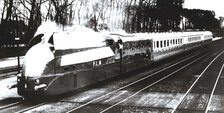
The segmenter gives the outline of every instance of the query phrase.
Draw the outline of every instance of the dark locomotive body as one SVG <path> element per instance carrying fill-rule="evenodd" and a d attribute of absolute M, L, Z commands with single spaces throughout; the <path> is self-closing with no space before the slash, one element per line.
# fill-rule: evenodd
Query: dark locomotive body
<path fill-rule="evenodd" d="M 103 45 L 89 46 L 85 47 L 83 44 L 81 48 L 71 48 L 57 49 L 56 39 L 61 35 L 54 33 L 50 35 L 45 35 L 50 38 L 43 38 L 41 42 L 31 48 L 27 53 L 25 57 L 23 69 L 22 73 L 18 77 L 18 94 L 24 96 L 29 96 L 34 94 L 41 95 L 56 95 L 61 94 L 81 88 L 116 76 L 119 76 L 123 73 L 129 72 L 148 65 L 152 64 L 152 63 L 193 49 L 206 46 L 212 42 L 212 36 L 211 32 L 204 31 L 202 32 L 189 32 L 167 33 L 155 33 L 149 34 L 145 33 L 139 34 L 127 34 L 123 35 L 117 34 L 111 34 L 107 36 L 101 41 Z M 29 68 L 29 66 L 39 68 L 40 71 L 36 71 L 36 73 L 33 73 L 33 68 Z M 40 52 L 39 56 L 31 55 L 36 52 Z M 37 60 L 37 62 L 32 63 L 33 60 Z M 46 59 L 41 62 L 42 59 Z"/>

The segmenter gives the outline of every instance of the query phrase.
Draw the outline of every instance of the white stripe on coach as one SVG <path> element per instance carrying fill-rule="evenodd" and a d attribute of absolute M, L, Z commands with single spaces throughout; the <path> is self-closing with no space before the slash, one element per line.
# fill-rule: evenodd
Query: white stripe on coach
<path fill-rule="evenodd" d="M 64 66 L 69 65 L 82 63 L 91 61 L 98 60 L 103 58 L 107 58 L 113 56 L 115 56 L 114 52 L 112 51 L 110 47 L 100 47 L 102 48 L 98 48 L 85 51 L 74 53 L 73 53 L 66 55 L 62 56 L 61 60 L 61 64 L 59 65 Z"/>

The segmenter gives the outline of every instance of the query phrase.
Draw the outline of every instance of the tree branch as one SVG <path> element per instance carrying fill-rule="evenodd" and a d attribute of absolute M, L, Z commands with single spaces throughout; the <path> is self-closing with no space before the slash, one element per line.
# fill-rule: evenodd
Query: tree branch
<path fill-rule="evenodd" d="M 22 5 L 30 12 L 32 11 L 25 5 L 25 4 L 22 0 L 19 0 Z"/>
<path fill-rule="evenodd" d="M 28 21 L 29 18 L 24 14 L 16 7 L 13 8 L 17 9 L 15 10 L 19 12 L 19 14 L 22 14 Z"/>

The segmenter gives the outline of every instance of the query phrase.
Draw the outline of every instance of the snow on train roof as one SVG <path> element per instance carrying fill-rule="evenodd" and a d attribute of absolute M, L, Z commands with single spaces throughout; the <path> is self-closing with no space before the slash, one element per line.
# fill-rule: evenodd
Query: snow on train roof
<path fill-rule="evenodd" d="M 151 36 L 153 40 L 157 40 L 166 39 L 180 37 L 186 37 L 200 35 L 209 35 L 212 33 L 208 31 L 198 31 L 196 32 L 171 32 L 157 33 L 152 33 Z"/>
<path fill-rule="evenodd" d="M 172 38 L 183 37 L 189 36 L 202 35 L 212 35 L 212 33 L 208 31 L 199 31 L 195 32 L 170 32 L 154 33 L 140 33 L 130 34 L 124 33 L 118 34 L 114 33 L 110 34 L 110 37 L 116 41 L 119 39 L 120 39 L 124 42 L 129 41 L 146 40 L 159 40 Z"/>
<path fill-rule="evenodd" d="M 106 39 L 99 33 L 95 32 L 92 30 L 79 26 L 77 27 L 76 27 L 68 29 L 69 30 L 65 32 L 61 32 L 55 33 L 54 38 L 55 49 L 69 49 L 67 48 L 73 49 L 80 48 L 93 47 L 97 47 L 104 46 L 106 45 L 104 41 Z"/>
<path fill-rule="evenodd" d="M 167 32 L 164 32 L 160 33 L 143 33 L 127 34 L 114 34 L 116 33 L 110 34 L 110 38 L 111 36 L 115 41 L 119 39 L 120 39 L 124 42 L 129 41 L 146 40 L 160 40 L 166 38 L 180 37 L 184 36 L 189 35 L 189 33 L 187 34 L 184 32 L 171 32 L 173 33 Z"/>
<path fill-rule="evenodd" d="M 44 22 L 38 29 L 35 35 L 35 36 L 39 34 L 44 34 L 44 36 L 42 40 L 45 40 L 45 42 L 48 42 L 53 33 L 54 44 L 54 48 L 57 50 L 70 49 L 74 49 L 92 47 L 96 47 L 105 46 L 105 40 L 104 36 L 99 33 L 92 30 L 83 26 L 76 25 L 63 27 L 64 26 L 60 26 L 53 22 Z"/>
<path fill-rule="evenodd" d="M 141 33 L 129 34 L 125 33 L 119 34 L 115 33 L 111 33 L 110 35 L 109 33 L 109 37 L 116 41 L 120 39 L 124 42 L 132 41 L 145 40 L 150 40 L 153 38 L 149 35 L 151 34 L 145 33 Z"/>
<path fill-rule="evenodd" d="M 197 35 L 202 34 L 207 35 L 211 35 L 211 32 L 207 31 L 189 32 L 174 32 L 154 33 L 139 33 L 129 34 L 125 32 L 109 33 L 106 36 L 104 33 L 96 32 L 91 29 L 87 28 L 83 26 L 76 25 L 63 27 L 64 26 L 60 26 L 53 22 L 43 22 L 43 23 L 38 29 L 35 35 L 35 36 L 39 34 L 44 34 L 43 40 L 47 40 L 44 42 L 48 42 L 49 38 L 54 34 L 54 46 L 56 50 L 70 49 L 74 49 L 92 47 L 101 47 L 106 45 L 105 40 L 107 38 L 111 38 L 115 41 L 117 41 L 121 38 L 123 42 L 131 41 L 146 40 L 160 40 L 166 38 L 183 37 L 192 35 Z"/>

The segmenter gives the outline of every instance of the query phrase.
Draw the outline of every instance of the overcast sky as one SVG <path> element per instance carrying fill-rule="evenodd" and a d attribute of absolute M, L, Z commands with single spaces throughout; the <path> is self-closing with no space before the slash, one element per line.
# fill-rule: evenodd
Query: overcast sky
<path fill-rule="evenodd" d="M 215 11 L 216 15 L 216 17 L 222 16 L 223 18 L 224 16 L 224 0 L 185 0 L 184 4 L 184 8 L 195 9 L 211 10 Z"/>

